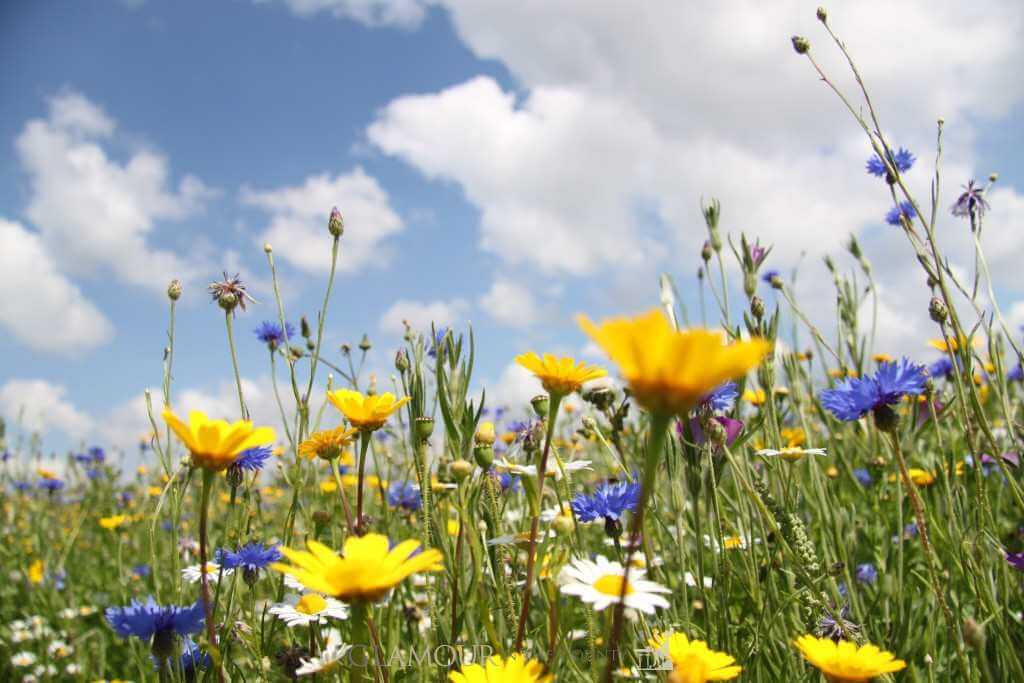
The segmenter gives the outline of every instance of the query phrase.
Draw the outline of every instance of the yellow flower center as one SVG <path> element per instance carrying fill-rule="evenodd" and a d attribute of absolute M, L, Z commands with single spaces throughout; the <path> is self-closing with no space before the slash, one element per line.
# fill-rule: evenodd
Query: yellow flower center
<path fill-rule="evenodd" d="M 780 457 L 785 460 L 790 462 L 794 462 L 799 460 L 803 457 L 804 453 L 803 449 L 798 447 L 785 447 L 780 450 Z"/>
<path fill-rule="evenodd" d="M 736 536 L 731 536 L 724 539 L 724 547 L 727 549 L 737 549 L 741 548 L 743 544 L 742 539 Z"/>
<path fill-rule="evenodd" d="M 327 606 L 326 600 L 318 594 L 311 593 L 303 596 L 298 602 L 296 606 L 296 611 L 304 614 L 311 615 L 318 614 L 324 610 Z"/>
<path fill-rule="evenodd" d="M 605 595 L 617 597 L 623 594 L 623 587 L 624 577 L 620 575 L 609 574 L 601 577 L 594 582 L 593 588 L 599 592 Z M 632 586 L 626 581 L 625 591 L 625 595 L 630 595 L 633 591 Z"/>

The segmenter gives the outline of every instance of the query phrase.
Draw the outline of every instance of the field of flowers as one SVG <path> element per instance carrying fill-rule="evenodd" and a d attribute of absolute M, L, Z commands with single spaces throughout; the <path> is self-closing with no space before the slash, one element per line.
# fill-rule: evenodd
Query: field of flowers
<path fill-rule="evenodd" d="M 190 358 L 174 356 L 176 304 L 193 293 L 171 282 L 162 392 L 147 395 L 152 427 L 137 468 L 100 445 L 47 462 L 35 441 L 6 434 L 0 478 L 0 680 L 269 681 L 311 677 L 315 680 L 489 682 L 655 680 L 691 683 L 710 681 L 1024 681 L 1021 574 L 1024 569 L 1024 501 L 1019 452 L 1022 372 L 1019 330 L 1008 329 L 996 300 L 979 239 L 994 177 L 946 196 L 940 183 L 942 126 L 939 122 L 932 196 L 923 202 L 908 191 L 901 174 L 926 160 L 888 141 L 866 88 L 844 93 L 819 69 L 807 38 L 793 37 L 793 49 L 848 107 L 870 145 L 866 170 L 878 178 L 879 206 L 917 255 L 934 329 L 917 358 L 892 357 L 875 345 L 878 301 L 871 265 L 853 238 L 844 257 L 828 260 L 838 304 L 828 331 L 811 324 L 783 273 L 771 268 L 771 247 L 727 230 L 727 208 L 712 200 L 702 207 L 708 238 L 699 257 L 702 315 L 683 309 L 671 277 L 661 277 L 660 308 L 604 321 L 579 316 L 579 328 L 608 358 L 599 364 L 527 350 L 515 360 L 536 377 L 537 396 L 529 406 L 497 406 L 474 388 L 474 354 L 486 342 L 468 329 L 408 329 L 390 377 L 373 377 L 363 367 L 370 341 L 321 355 L 337 264 L 345 258 L 345 223 L 336 207 L 322 234 L 331 269 L 320 311 L 295 326 L 279 295 L 272 244 L 264 248 L 277 299 L 256 312 L 243 281 L 227 276 L 209 286 L 214 314 L 222 315 L 239 401 L 235 415 L 206 415 L 178 402 L 172 377 Z M 277 425 L 251 423 L 235 352 L 240 344 L 263 344 L 281 416 Z M 942 250 L 941 230 L 971 230 L 977 249 L 969 278 L 949 267 Z M 847 53 L 819 10 L 828 47 Z"/>

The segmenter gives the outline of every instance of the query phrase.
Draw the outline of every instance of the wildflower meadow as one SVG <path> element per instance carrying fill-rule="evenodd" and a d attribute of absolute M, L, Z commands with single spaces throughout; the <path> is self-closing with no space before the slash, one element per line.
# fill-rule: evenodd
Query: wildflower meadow
<path fill-rule="evenodd" d="M 1024 682 L 1024 486 L 1020 458 L 1024 337 L 1001 308 L 981 240 L 998 178 L 947 178 L 942 163 L 944 123 L 938 120 L 932 149 L 907 149 L 885 128 L 886 112 L 824 9 L 818 9 L 815 35 L 792 37 L 788 57 L 803 66 L 807 89 L 826 89 L 848 114 L 834 124 L 862 129 L 864 165 L 847 171 L 877 183 L 877 211 L 906 270 L 919 271 L 917 295 L 889 306 L 926 308 L 931 322 L 914 354 L 893 354 L 878 342 L 880 296 L 871 255 L 851 236 L 844 252 L 828 255 L 818 285 L 836 301 L 827 323 L 807 313 L 795 293 L 794 272 L 773 263 L 773 249 L 752 227 L 732 224 L 729 203 L 693 196 L 693 227 L 707 238 L 700 253 L 677 255 L 689 278 L 650 272 L 650 306 L 609 316 L 582 311 L 574 318 L 575 344 L 595 350 L 584 358 L 545 348 L 523 348 L 509 360 L 529 374 L 536 397 L 517 405 L 493 401 L 474 364 L 492 341 L 469 325 L 405 325 L 404 338 L 385 373 L 366 369 L 372 337 L 333 326 L 337 310 L 362 306 L 359 290 L 338 285 L 352 238 L 367 227 L 347 219 L 346 206 L 319 206 L 320 308 L 295 311 L 271 240 L 262 249 L 269 294 L 257 296 L 245 278 L 226 271 L 203 291 L 174 280 L 166 289 L 166 344 L 145 396 L 149 427 L 135 454 L 90 441 L 48 458 L 35 437 L 7 420 L 0 469 L 0 681 L 318 681 L 498 683 L 613 681 L 911 681 Z M 206 353 L 221 359 L 235 399 L 229 414 L 209 414 L 175 384 L 175 373 L 197 360 L 175 346 L 190 316 L 215 318 L 223 334 L 206 341 Z M 259 348 L 274 392 L 275 420 L 253 420 L 239 350 Z M 951 267 L 943 242 L 952 232 L 971 235 L 970 271 Z M 931 195 L 914 195 L 904 177 L 912 171 L 931 177 Z M 339 349 L 324 342 L 333 331 L 352 340 Z M 819 52 L 842 64 L 841 74 L 822 67 Z M 188 299 L 207 301 L 182 313 Z"/>

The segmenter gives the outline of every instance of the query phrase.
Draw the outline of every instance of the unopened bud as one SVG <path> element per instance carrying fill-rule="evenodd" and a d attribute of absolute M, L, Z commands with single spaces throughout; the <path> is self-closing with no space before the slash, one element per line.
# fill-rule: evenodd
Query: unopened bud
<path fill-rule="evenodd" d="M 359 348 L 364 352 L 367 352 L 373 347 L 367 334 L 364 333 L 361 340 L 359 344 Z"/>
<path fill-rule="evenodd" d="M 400 373 L 404 373 L 410 367 L 408 356 L 404 349 L 399 349 L 396 354 L 395 359 L 395 367 Z"/>
<path fill-rule="evenodd" d="M 552 521 L 552 526 L 556 533 L 560 535 L 568 535 L 574 530 L 575 526 L 573 518 L 567 515 L 559 515 Z"/>
<path fill-rule="evenodd" d="M 307 319 L 305 315 L 300 318 L 300 329 L 301 335 L 305 338 L 309 338 L 311 335 L 311 328 Z"/>
<path fill-rule="evenodd" d="M 415 419 L 415 424 L 416 434 L 421 441 L 426 441 L 432 435 L 434 427 L 434 418 L 427 416 L 420 416 Z"/>
<path fill-rule="evenodd" d="M 229 292 L 225 292 L 220 294 L 217 300 L 218 305 L 226 312 L 230 312 L 234 310 L 238 304 L 238 300 L 237 296 Z"/>
<path fill-rule="evenodd" d="M 267 242 L 265 242 L 263 246 L 265 253 L 270 254 L 272 253 L 273 249 L 271 243 Z"/>
<path fill-rule="evenodd" d="M 176 301 L 180 298 L 183 289 L 182 282 L 177 279 L 173 279 L 169 284 L 167 291 L 167 295 L 171 301 Z"/>
<path fill-rule="evenodd" d="M 312 518 L 315 524 L 322 527 L 330 523 L 332 519 L 332 513 L 326 510 L 317 510 L 312 513 Z"/>
<path fill-rule="evenodd" d="M 751 313 L 757 320 L 761 320 L 763 318 L 765 311 L 765 305 L 763 300 L 755 294 L 750 301 L 750 309 Z"/>
<path fill-rule="evenodd" d="M 823 23 L 827 22 L 827 10 L 823 7 L 818 7 L 816 11 L 816 16 L 819 21 Z"/>
<path fill-rule="evenodd" d="M 474 466 L 473 464 L 463 459 L 459 459 L 451 462 L 451 472 L 457 481 L 462 481 L 473 473 Z"/>
<path fill-rule="evenodd" d="M 969 646 L 977 650 L 983 649 L 985 645 L 986 637 L 984 626 L 969 616 L 963 624 L 963 632 L 964 642 Z"/>
<path fill-rule="evenodd" d="M 809 51 L 810 47 L 809 41 L 805 37 L 793 35 L 791 39 L 793 47 L 797 54 L 803 55 Z"/>
<path fill-rule="evenodd" d="M 331 235 L 337 238 L 343 234 L 344 230 L 344 224 L 342 216 L 337 207 L 334 206 L 330 214 L 328 227 Z"/>
<path fill-rule="evenodd" d="M 542 418 L 546 417 L 549 411 L 550 399 L 547 394 L 542 394 L 536 396 L 530 401 L 536 415 Z"/>
<path fill-rule="evenodd" d="M 940 325 L 945 323 L 948 316 L 948 309 L 944 303 L 937 297 L 932 297 L 929 304 L 929 314 L 932 320 Z"/>
<path fill-rule="evenodd" d="M 706 263 L 711 260 L 712 254 L 712 247 L 710 241 L 705 241 L 702 247 L 701 252 L 701 256 L 702 260 Z"/>
<path fill-rule="evenodd" d="M 993 172 L 989 175 L 988 179 L 990 183 L 994 183 L 998 180 L 999 176 L 998 173 Z"/>
<path fill-rule="evenodd" d="M 493 445 L 496 440 L 495 425 L 490 421 L 480 423 L 474 436 L 474 440 L 476 444 Z"/>
<path fill-rule="evenodd" d="M 474 458 L 478 466 L 485 471 L 489 470 L 494 461 L 494 452 L 492 444 L 478 442 L 473 449 Z"/>

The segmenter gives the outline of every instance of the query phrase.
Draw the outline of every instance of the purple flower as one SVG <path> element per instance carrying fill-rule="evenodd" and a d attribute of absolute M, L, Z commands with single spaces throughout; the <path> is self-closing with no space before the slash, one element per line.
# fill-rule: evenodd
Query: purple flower
<path fill-rule="evenodd" d="M 592 495 L 578 494 L 570 503 L 573 510 L 579 520 L 583 522 L 589 522 L 603 518 L 606 524 L 619 522 L 624 512 L 634 510 L 639 502 L 640 486 L 638 482 L 631 483 L 623 481 L 615 484 L 605 483 L 598 487 Z"/>
<path fill-rule="evenodd" d="M 863 468 L 857 468 L 852 471 L 854 476 L 860 484 L 862 486 L 866 488 L 873 484 L 873 478 L 867 469 Z"/>
<path fill-rule="evenodd" d="M 1006 561 L 1014 568 L 1020 571 L 1024 571 L 1024 552 L 1019 553 L 1006 553 L 1005 556 Z"/>
<path fill-rule="evenodd" d="M 731 446 L 742 431 L 744 425 L 741 421 L 726 417 L 717 416 L 712 418 L 724 428 L 726 433 L 726 444 Z M 706 437 L 703 431 L 699 418 L 695 417 L 689 419 L 690 430 L 695 443 L 702 446 L 706 441 Z M 681 432 L 681 426 L 676 428 Z"/>
<path fill-rule="evenodd" d="M 877 580 L 877 571 L 873 564 L 869 563 L 863 563 L 857 565 L 855 572 L 855 577 L 858 582 L 869 585 L 874 584 Z"/>
<path fill-rule="evenodd" d="M 387 495 L 388 503 L 393 507 L 398 507 L 406 510 L 412 512 L 420 509 L 422 505 L 421 496 L 418 488 L 409 482 L 401 482 L 397 481 L 392 483 L 389 487 Z"/>
<path fill-rule="evenodd" d="M 727 412 L 732 409 L 735 402 L 739 395 L 736 383 L 730 381 L 721 385 L 703 397 L 700 402 L 701 405 L 717 412 Z"/>
<path fill-rule="evenodd" d="M 916 159 L 912 153 L 904 148 L 900 147 L 895 153 L 891 151 L 888 153 L 890 164 L 893 167 L 900 173 L 908 171 L 913 165 Z M 888 170 L 881 157 L 875 154 L 866 162 L 866 169 L 869 174 L 879 177 L 888 177 Z"/>
<path fill-rule="evenodd" d="M 271 351 L 285 344 L 293 336 L 295 332 L 294 328 L 291 324 L 286 322 L 283 329 L 279 323 L 269 321 L 264 321 L 253 331 L 257 339 L 267 345 Z"/>
<path fill-rule="evenodd" d="M 983 216 L 990 208 L 990 206 L 984 197 L 985 188 L 975 185 L 975 180 L 970 180 L 966 186 L 963 186 L 964 191 L 951 208 L 951 212 L 954 216 L 961 217 L 971 217 L 972 215 Z"/>
<path fill-rule="evenodd" d="M 252 472 L 259 471 L 265 464 L 272 454 L 272 448 L 269 446 L 257 446 L 246 450 L 236 456 L 234 462 L 230 465 L 229 469 L 233 469 L 239 472 Z"/>
<path fill-rule="evenodd" d="M 129 606 L 108 608 L 105 613 L 106 620 L 118 635 L 124 638 L 133 636 L 146 641 L 158 636 L 186 635 L 199 632 L 204 625 L 204 612 L 202 604 L 198 601 L 190 606 L 159 606 L 151 595 L 145 603 L 133 599 Z"/>
<path fill-rule="evenodd" d="M 268 567 L 271 563 L 280 561 L 283 556 L 276 546 L 272 545 L 266 546 L 262 543 L 254 542 L 240 547 L 234 551 L 219 549 L 215 554 L 217 560 L 225 569 L 242 569 L 244 579 L 249 585 L 253 584 L 258 576 L 259 571 Z"/>
<path fill-rule="evenodd" d="M 821 404 L 837 418 L 844 421 L 856 420 L 868 413 L 899 402 L 904 396 L 920 394 L 924 389 L 926 375 L 923 367 L 912 363 L 904 358 L 897 362 L 889 362 L 881 364 L 873 377 L 853 378 L 845 378 L 833 388 L 822 391 L 820 395 Z"/>
<path fill-rule="evenodd" d="M 953 363 L 950 358 L 944 356 L 928 366 L 927 371 L 930 376 L 936 378 L 948 378 L 953 371 L 954 367 Z"/>
<path fill-rule="evenodd" d="M 773 280 L 780 277 L 780 272 L 776 269 L 768 269 L 763 273 L 761 277 L 762 281 L 768 284 L 772 284 Z"/>

